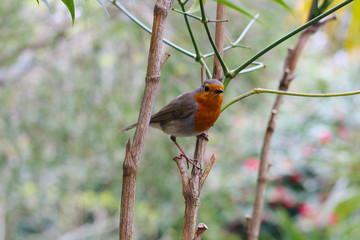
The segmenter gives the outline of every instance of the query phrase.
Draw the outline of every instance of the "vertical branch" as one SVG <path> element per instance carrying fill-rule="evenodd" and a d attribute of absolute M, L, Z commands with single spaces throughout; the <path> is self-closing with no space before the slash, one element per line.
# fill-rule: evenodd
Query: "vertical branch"
<path fill-rule="evenodd" d="M 129 138 L 126 149 L 126 154 L 123 169 L 123 180 L 121 202 L 119 240 L 129 240 L 133 239 L 133 227 L 134 213 L 135 191 L 139 163 L 142 155 L 145 137 L 148 129 L 156 91 L 158 83 L 160 78 L 161 64 L 160 58 L 162 47 L 163 32 L 168 11 L 172 2 L 171 0 L 158 0 L 155 5 L 154 12 L 153 26 L 149 52 L 148 65 L 144 93 L 141 108 L 139 115 L 138 123 L 132 145 Z"/>
<path fill-rule="evenodd" d="M 264 139 L 261 151 L 260 160 L 260 165 L 257 182 L 255 202 L 252 217 L 248 222 L 247 230 L 248 240 L 257 240 L 259 235 L 262 217 L 263 207 L 269 167 L 270 167 L 268 159 L 272 136 L 275 129 L 278 113 L 283 99 L 283 95 L 277 95 L 270 116 Z M 293 78 L 293 74 L 297 64 L 300 54 L 303 49 L 305 44 L 313 32 L 317 32 L 318 28 L 328 21 L 334 19 L 334 17 L 328 17 L 308 28 L 301 34 L 294 49 L 289 48 L 287 56 L 285 61 L 283 73 L 279 86 L 279 90 L 283 91 L 287 91 Z"/>
<path fill-rule="evenodd" d="M 208 141 L 207 133 L 198 136 L 197 138 L 195 150 L 194 154 L 194 158 L 199 162 L 198 167 L 193 167 L 191 172 L 191 176 L 188 180 L 182 173 L 183 185 L 183 195 L 185 199 L 185 205 L 184 222 L 182 234 L 182 240 L 186 240 L 201 239 L 202 234 L 204 231 L 204 229 L 199 230 L 197 234 L 195 232 L 198 209 L 200 205 L 200 195 L 202 187 L 211 168 L 215 161 L 215 157 L 213 155 L 210 165 L 206 169 L 204 173 L 202 171 L 207 141 Z M 219 49 L 223 49 L 224 37 L 224 24 L 216 24 L 216 32 L 215 41 L 218 45 L 215 46 Z M 217 61 L 217 63 L 214 62 L 213 78 L 222 79 L 222 66 L 220 61 Z M 218 7 L 217 20 L 223 20 L 225 17 L 225 12 L 224 7 Z M 177 161 L 178 166 L 181 174 L 182 167 L 178 165 L 182 163 Z M 202 69 L 202 82 L 204 79 L 204 69 Z"/>
<path fill-rule="evenodd" d="M 220 55 L 223 56 L 223 51 L 225 31 L 225 22 L 219 21 L 221 22 L 216 22 L 215 37 L 215 44 L 218 50 Z M 221 81 L 222 79 L 222 67 L 220 62 L 217 56 L 215 54 L 214 58 L 213 73 L 213 78 Z M 217 15 L 216 19 L 219 20 L 225 20 L 226 10 L 225 5 L 218 3 L 217 6 Z"/>

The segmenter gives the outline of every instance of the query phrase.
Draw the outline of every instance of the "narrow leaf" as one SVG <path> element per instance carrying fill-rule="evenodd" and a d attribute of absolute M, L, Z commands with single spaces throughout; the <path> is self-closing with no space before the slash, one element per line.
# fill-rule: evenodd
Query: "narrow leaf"
<path fill-rule="evenodd" d="M 192 13 L 196 12 L 200 10 L 200 2 L 199 0 L 195 0 L 195 1 L 191 6 L 188 11 L 185 12 L 187 13 Z M 203 0 L 202 0 L 205 7 L 205 2 L 207 1 Z"/>
<path fill-rule="evenodd" d="M 287 11 L 292 12 L 292 9 L 282 0 L 271 0 L 277 3 L 286 9 Z"/>
<path fill-rule="evenodd" d="M 67 7 L 71 15 L 72 20 L 72 24 L 74 25 L 75 15 L 75 8 L 73 0 L 62 0 L 62 1 Z"/>
<path fill-rule="evenodd" d="M 39 0 L 36 0 L 38 4 L 39 6 Z"/>
<path fill-rule="evenodd" d="M 102 2 L 101 0 L 96 0 L 104 10 L 106 13 L 108 17 L 109 19 L 110 17 L 109 12 L 107 10 L 105 6 Z"/>
<path fill-rule="evenodd" d="M 328 7 L 333 1 L 334 0 L 324 0 L 322 4 L 319 8 L 320 14 L 324 12 L 325 12 Z"/>

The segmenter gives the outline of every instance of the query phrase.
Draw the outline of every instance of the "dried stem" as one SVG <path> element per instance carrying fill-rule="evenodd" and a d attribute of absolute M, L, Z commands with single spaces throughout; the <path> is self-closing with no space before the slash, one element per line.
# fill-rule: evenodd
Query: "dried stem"
<path fill-rule="evenodd" d="M 201 240 L 201 238 L 203 234 L 208 228 L 206 224 L 204 223 L 199 223 L 198 228 L 196 234 L 194 238 L 194 240 Z"/>
<path fill-rule="evenodd" d="M 281 104 L 283 100 L 283 95 L 277 95 L 277 97 L 272 108 L 267 128 L 265 135 L 261 152 L 260 161 L 260 166 L 258 176 L 256 191 L 256 195 L 253 212 L 248 228 L 249 231 L 247 232 L 249 240 L 257 240 L 259 235 L 262 217 L 262 213 L 263 209 L 265 192 L 267 181 L 268 176 L 269 164 L 268 158 L 269 154 L 272 136 L 276 125 L 276 121 Z M 312 33 L 316 32 L 319 28 L 321 26 L 329 20 L 334 18 L 332 17 L 330 18 L 325 18 L 321 21 L 315 24 L 308 28 L 301 34 L 299 38 L 296 46 L 294 50 L 290 49 L 289 50 L 285 61 L 283 73 L 279 86 L 279 90 L 283 91 L 287 91 L 293 78 L 293 74 L 300 54 L 302 51 L 305 44 L 309 38 Z"/>
<path fill-rule="evenodd" d="M 123 169 L 123 180 L 121 202 L 120 223 L 119 240 L 129 240 L 133 239 L 133 228 L 134 212 L 135 192 L 138 169 L 143 150 L 144 141 L 148 128 L 151 116 L 157 86 L 160 78 L 161 64 L 160 58 L 162 46 L 163 32 L 168 11 L 172 2 L 171 0 L 157 0 L 154 10 L 154 18 L 153 23 L 152 36 L 150 44 L 146 82 L 141 109 L 139 115 L 138 123 L 132 145 L 130 139 L 129 140 L 126 147 L 126 154 Z"/>
<path fill-rule="evenodd" d="M 215 44 L 219 52 L 220 56 L 223 56 L 223 50 L 225 34 L 225 22 L 216 22 L 215 36 Z M 222 79 L 222 75 L 223 69 L 222 71 L 222 66 L 217 56 L 215 54 L 214 58 L 213 73 L 213 79 L 217 79 L 221 81 Z M 216 19 L 219 20 L 225 20 L 226 9 L 224 4 L 217 4 L 217 15 Z"/>

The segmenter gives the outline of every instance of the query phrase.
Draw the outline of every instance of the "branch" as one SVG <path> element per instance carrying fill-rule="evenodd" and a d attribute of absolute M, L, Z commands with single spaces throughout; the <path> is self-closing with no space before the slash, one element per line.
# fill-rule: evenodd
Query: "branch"
<path fill-rule="evenodd" d="M 126 149 L 126 154 L 123 169 L 123 179 L 121 201 L 119 240 L 128 240 L 133 239 L 134 211 L 135 195 L 136 182 L 138 169 L 144 146 L 144 141 L 149 125 L 156 91 L 160 76 L 161 67 L 167 58 L 165 57 L 161 63 L 160 59 L 163 41 L 163 32 L 168 11 L 172 1 L 170 0 L 158 0 L 155 5 L 154 12 L 153 26 L 149 52 L 148 63 L 144 93 L 137 126 L 132 145 L 129 138 Z"/>
<path fill-rule="evenodd" d="M 199 1 L 200 5 L 202 20 L 204 26 L 210 42 L 217 58 L 218 58 L 219 62 L 220 63 L 225 76 L 230 75 L 229 70 L 224 61 L 221 54 L 218 49 L 223 49 L 223 46 L 220 47 L 216 45 L 211 35 L 210 31 L 208 27 L 208 20 L 205 13 L 204 5 L 203 1 Z M 219 6 L 219 4 L 223 5 L 220 3 L 218 3 Z M 226 12 L 222 13 L 225 14 L 225 13 Z M 224 38 L 224 36 L 221 37 Z M 225 19 L 224 17 L 223 19 Z"/>
<path fill-rule="evenodd" d="M 189 22 L 187 15 L 184 15 L 184 19 L 190 36 L 192 42 L 196 53 L 196 55 L 194 58 L 196 62 L 198 62 L 203 66 L 205 66 L 206 71 L 208 79 L 209 78 L 211 78 L 211 73 L 206 64 L 206 63 L 202 57 L 198 47 Z M 178 0 L 179 5 L 180 5 L 183 12 L 185 12 L 185 5 L 187 2 L 188 1 L 184 1 Z"/>
<path fill-rule="evenodd" d="M 256 189 L 256 194 L 251 221 L 249 221 L 247 235 L 249 240 L 257 240 L 259 235 L 262 217 L 264 203 L 264 199 L 268 175 L 268 173 L 270 166 L 268 159 L 273 132 L 275 131 L 276 121 L 281 104 L 283 100 L 283 95 L 277 95 L 275 102 L 271 111 L 270 116 L 261 151 L 260 160 L 260 167 L 258 173 L 258 177 Z M 349 95 L 349 93 L 345 94 L 309 94 L 287 93 L 287 91 L 293 78 L 293 74 L 295 70 L 299 56 L 311 34 L 317 31 L 327 20 L 323 18 L 323 23 L 315 24 L 301 34 L 294 50 L 289 49 L 285 61 L 283 73 L 279 86 L 279 90 L 281 90 L 282 94 L 299 96 L 322 97 L 331 97 Z M 263 90 L 263 92 L 274 93 L 274 90 Z M 313 3 L 318 1 L 317 0 L 313 0 Z M 259 91 L 259 88 L 254 90 Z"/>
<path fill-rule="evenodd" d="M 115 0 L 107 0 L 109 1 L 120 10 L 124 13 L 133 21 L 139 26 L 146 31 L 151 34 L 152 34 L 152 30 L 143 23 L 133 15 L 122 5 L 117 1 Z M 195 58 L 196 56 L 195 54 L 182 48 L 174 43 L 164 38 L 163 37 L 163 41 L 170 46 L 188 56 L 188 57 Z"/>
<path fill-rule="evenodd" d="M 197 136 L 196 145 L 194 155 L 194 159 L 198 160 L 198 167 L 193 166 L 190 179 L 188 180 L 189 188 L 190 189 L 186 189 L 186 177 L 182 177 L 183 181 L 183 195 L 185 199 L 185 206 L 184 221 L 182 235 L 182 240 L 196 239 L 200 239 L 205 229 L 198 229 L 198 233 L 195 235 L 196 222 L 197 218 L 198 209 L 200 205 L 200 196 L 202 187 L 215 161 L 215 157 L 214 154 L 209 165 L 203 174 L 201 170 L 203 166 L 206 146 L 208 140 L 207 132 Z M 219 45 L 214 47 L 216 48 L 222 49 L 223 41 L 217 40 L 220 38 L 224 39 L 224 30 L 220 28 L 224 28 L 224 25 L 218 22 L 216 26 L 221 29 L 216 30 L 215 40 Z M 219 69 L 219 66 L 221 69 L 221 60 L 217 63 L 215 63 L 214 67 L 213 78 L 221 79 L 222 75 L 222 71 L 216 71 L 215 68 Z M 224 19 L 225 15 L 225 11 L 220 11 L 222 12 L 217 14 L 217 19 Z M 184 170 L 180 170 L 179 164 L 181 163 L 176 158 L 181 175 L 185 175 Z M 202 68 L 202 75 L 201 80 L 204 81 L 204 68 Z M 204 16 L 205 17 L 202 10 L 202 16 L 204 20 Z M 200 2 L 202 6 L 202 0 Z M 221 57 L 219 54 L 219 60 Z"/>
<path fill-rule="evenodd" d="M 216 158 L 214 154 L 212 154 L 209 165 L 208 165 L 204 171 L 200 180 L 200 188 L 202 188 L 213 166 L 216 161 Z"/>
<path fill-rule="evenodd" d="M 222 73 L 224 68 L 224 73 L 227 74 L 226 66 L 222 59 L 223 55 L 224 38 L 225 34 L 225 22 L 218 22 L 216 23 L 215 36 L 215 45 L 218 50 L 219 48 L 219 58 L 218 55 L 214 56 L 213 71 L 213 78 L 222 81 Z M 217 20 L 225 20 L 225 18 L 226 10 L 225 5 L 219 3 L 218 5 L 217 3 Z"/>
<path fill-rule="evenodd" d="M 360 90 L 338 93 L 328 93 L 324 94 L 308 93 L 288 92 L 288 91 L 275 90 L 259 88 L 255 88 L 235 98 L 227 103 L 223 106 L 222 111 L 223 111 L 230 106 L 235 103 L 245 98 L 255 94 L 268 93 L 274 94 L 285 95 L 301 97 L 338 97 L 355 95 L 360 94 Z"/>
<path fill-rule="evenodd" d="M 236 47 L 238 44 L 244 37 L 259 16 L 259 14 L 257 14 L 249 23 L 245 28 L 243 32 L 240 35 L 237 40 L 233 43 L 229 43 L 230 45 L 224 48 L 223 49 L 224 52 L 230 50 L 232 48 Z M 216 53 L 212 52 L 203 55 L 203 58 L 207 58 L 214 55 Z"/>
<path fill-rule="evenodd" d="M 240 71 L 244 69 L 254 61 L 272 49 L 291 37 L 300 32 L 319 21 L 327 16 L 331 14 L 350 3 L 354 1 L 355 0 L 347 0 L 343 2 L 316 17 L 299 27 L 295 29 L 266 47 L 262 50 L 260 51 L 236 69 L 232 70 L 230 74 L 231 76 L 224 81 L 224 84 L 225 90 L 231 79 L 235 77 Z"/>
<path fill-rule="evenodd" d="M 207 229 L 208 231 L 208 228 L 206 224 L 204 223 L 199 223 L 198 228 L 196 234 L 194 238 L 194 240 L 201 240 L 201 238 L 203 234 Z"/>
<path fill-rule="evenodd" d="M 187 172 L 187 167 L 185 165 L 184 161 L 182 161 L 182 156 L 177 156 L 172 160 L 174 160 L 178 167 L 182 181 L 183 191 L 183 193 L 188 191 L 189 189 L 189 178 Z"/>

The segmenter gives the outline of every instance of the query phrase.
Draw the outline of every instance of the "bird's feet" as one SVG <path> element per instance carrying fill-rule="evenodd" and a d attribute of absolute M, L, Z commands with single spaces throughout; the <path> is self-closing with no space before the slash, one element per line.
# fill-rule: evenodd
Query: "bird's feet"
<path fill-rule="evenodd" d="M 197 159 L 193 159 L 189 158 L 186 154 L 182 154 L 181 152 L 180 157 L 186 158 L 185 159 L 187 163 L 187 167 L 189 170 L 189 163 L 192 164 L 192 165 L 200 170 L 202 170 L 201 167 L 198 166 L 198 161 Z"/>

